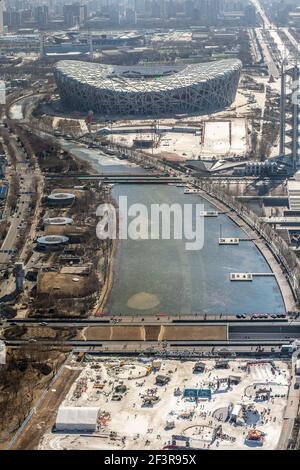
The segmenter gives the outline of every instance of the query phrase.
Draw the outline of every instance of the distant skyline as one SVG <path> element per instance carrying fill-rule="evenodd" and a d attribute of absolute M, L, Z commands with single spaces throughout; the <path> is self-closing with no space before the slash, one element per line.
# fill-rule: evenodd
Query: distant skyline
<path fill-rule="evenodd" d="M 233 19 L 242 17 L 248 25 L 255 25 L 255 9 L 251 4 L 251 0 L 68 0 L 3 0 L 5 4 L 4 22 L 5 26 L 12 29 L 20 27 L 40 27 L 44 29 L 53 26 L 53 21 L 57 27 L 60 21 L 62 26 L 68 27 L 83 26 L 101 28 L 107 26 L 127 25 L 132 26 L 137 25 L 141 27 L 155 26 L 155 20 L 170 21 L 170 26 L 187 26 L 193 24 L 199 25 L 214 26 L 225 22 L 225 26 L 230 24 Z M 156 26 L 162 27 L 163 23 Z"/>

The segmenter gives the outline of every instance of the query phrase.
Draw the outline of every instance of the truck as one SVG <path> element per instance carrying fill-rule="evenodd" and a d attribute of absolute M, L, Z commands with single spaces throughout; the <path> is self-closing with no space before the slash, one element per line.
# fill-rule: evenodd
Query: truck
<path fill-rule="evenodd" d="M 292 344 L 285 344 L 281 346 L 281 353 L 286 354 L 292 354 L 294 352 L 295 348 Z"/>

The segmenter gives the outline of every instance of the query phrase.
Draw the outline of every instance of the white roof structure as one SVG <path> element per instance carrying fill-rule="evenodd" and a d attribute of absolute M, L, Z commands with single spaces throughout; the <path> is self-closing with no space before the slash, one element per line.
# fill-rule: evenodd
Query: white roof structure
<path fill-rule="evenodd" d="M 235 416 L 238 417 L 242 408 L 243 407 L 239 404 L 235 404 L 233 407 L 232 411 L 231 412 L 231 416 Z"/>
<path fill-rule="evenodd" d="M 44 224 L 47 225 L 59 225 L 57 226 L 65 225 L 69 225 L 73 223 L 73 219 L 68 217 L 55 217 L 51 218 L 48 218 L 44 219 Z"/>
<path fill-rule="evenodd" d="M 64 201 L 70 199 L 70 200 L 75 199 L 75 195 L 72 193 L 53 193 L 48 196 L 48 200 L 57 201 Z"/>
<path fill-rule="evenodd" d="M 233 71 L 240 71 L 241 67 L 240 61 L 235 59 L 226 59 L 219 61 L 206 63 L 192 64 L 184 66 L 150 66 L 131 67 L 106 65 L 87 62 L 69 61 L 61 61 L 56 66 L 56 70 L 72 80 L 98 88 L 119 91 L 137 92 L 150 91 L 157 92 L 158 90 L 165 91 L 171 91 L 178 88 L 196 85 L 200 82 L 206 82 L 216 78 L 225 77 Z"/>
<path fill-rule="evenodd" d="M 57 431 L 95 431 L 97 427 L 97 423 L 99 408 L 97 407 L 69 407 L 62 405 L 59 408 L 56 420 L 56 424 L 55 427 Z"/>
<path fill-rule="evenodd" d="M 39 245 L 47 245 L 51 246 L 64 244 L 68 242 L 69 240 L 69 238 L 64 236 L 58 235 L 48 235 L 46 236 L 38 237 L 37 242 Z"/>
<path fill-rule="evenodd" d="M 97 113 L 108 114 L 157 114 L 197 112 L 216 108 L 222 108 L 231 104 L 235 97 L 239 80 L 242 64 L 238 59 L 225 59 L 218 61 L 186 65 L 166 66 L 159 65 L 147 66 L 117 66 L 69 60 L 58 62 L 55 67 L 55 76 L 61 98 L 65 105 L 81 110 L 92 110 Z"/>

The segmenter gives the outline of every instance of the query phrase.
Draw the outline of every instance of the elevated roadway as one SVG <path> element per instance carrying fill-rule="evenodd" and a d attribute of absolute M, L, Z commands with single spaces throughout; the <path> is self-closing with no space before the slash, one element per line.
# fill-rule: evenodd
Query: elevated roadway
<path fill-rule="evenodd" d="M 231 324 L 228 328 L 228 337 L 230 341 L 236 341 L 249 340 L 254 341 L 269 340 L 288 341 L 298 339 L 300 338 L 300 325 L 293 322 L 289 323 L 279 324 L 274 324 L 270 325 L 266 324 L 255 325 L 251 324 L 239 325 L 235 325 Z"/>
<path fill-rule="evenodd" d="M 50 180 L 55 179 L 64 178 L 62 179 L 68 178 L 72 179 L 73 178 L 80 180 L 89 181 L 97 181 L 105 183 L 138 184 L 168 184 L 172 183 L 177 184 L 181 184 L 183 180 L 179 177 L 163 176 L 159 175 L 147 174 L 126 174 L 128 175 L 120 174 L 113 174 L 106 174 L 104 176 L 97 174 L 92 175 L 82 174 L 74 174 L 76 175 L 68 174 L 67 175 L 61 174 L 50 174 L 46 175 L 46 179 Z"/>
<path fill-rule="evenodd" d="M 264 223 L 277 225 L 292 226 L 299 226 L 300 224 L 300 217 L 292 217 L 276 216 L 272 216 L 270 217 L 264 217 L 261 219 Z"/>
<path fill-rule="evenodd" d="M 76 319 L 34 318 L 26 318 L 6 320 L 0 320 L 0 326 L 7 327 L 18 325 L 31 326 L 68 327 L 82 327 L 108 325 L 112 326 L 116 325 L 123 326 L 141 326 L 145 325 L 149 326 L 172 325 L 184 326 L 205 325 L 219 324 L 238 325 L 246 328 L 255 324 L 259 329 L 261 325 L 265 325 L 276 327 L 286 326 L 290 324 L 299 324 L 300 328 L 300 317 L 299 322 L 295 320 L 291 321 L 287 319 L 283 320 L 279 318 L 277 319 L 259 319 L 251 320 L 250 315 L 248 319 L 240 320 L 233 317 L 223 318 L 211 316 L 209 315 L 206 320 L 202 319 L 185 319 L 178 319 L 170 317 L 168 320 L 163 317 L 159 318 L 155 318 L 151 317 L 147 318 L 125 316 L 116 321 L 108 317 L 104 319 L 97 317 L 82 319 Z"/>
<path fill-rule="evenodd" d="M 16 139 L 16 136 L 11 134 L 10 137 L 10 142 L 15 152 L 16 158 L 16 173 L 17 177 L 20 177 L 19 182 L 19 196 L 17 202 L 17 206 L 14 213 L 6 219 L 9 223 L 9 228 L 5 238 L 0 249 L 0 268 L 6 269 L 7 263 L 9 263 L 13 255 L 13 251 L 15 250 L 18 238 L 21 236 L 20 229 L 20 225 L 28 220 L 28 212 L 32 197 L 32 192 L 34 175 L 27 161 L 23 150 L 18 143 Z"/>
<path fill-rule="evenodd" d="M 243 202 L 256 201 L 260 201 L 264 203 L 277 204 L 275 205 L 286 206 L 288 205 L 288 197 L 286 196 L 264 196 L 254 195 L 252 196 L 236 196 L 236 200 Z"/>
<path fill-rule="evenodd" d="M 290 33 L 289 28 L 282 28 L 282 30 L 286 36 L 291 45 L 295 48 L 294 49 L 298 51 L 299 47 L 299 43 L 298 42 L 292 34 Z"/>
<path fill-rule="evenodd" d="M 38 344 L 44 346 L 62 347 L 66 346 L 71 347 L 88 347 L 117 344 L 126 344 L 137 345 L 142 344 L 155 347 L 162 344 L 173 346 L 181 345 L 198 347 L 212 345 L 210 346 L 223 345 L 231 346 L 242 345 L 280 345 L 300 339 L 300 323 L 292 322 L 273 322 L 268 324 L 256 322 L 255 324 L 248 322 L 243 323 L 229 324 L 225 323 L 216 325 L 209 322 L 204 322 L 200 325 L 191 324 L 177 325 L 176 335 L 174 332 L 175 325 L 169 324 L 164 326 L 164 331 L 166 336 L 161 337 L 158 332 L 157 339 L 146 340 L 146 336 L 142 335 L 137 339 L 137 329 L 142 329 L 147 326 L 142 323 L 126 325 L 80 325 L 81 328 L 85 326 L 85 337 L 81 338 L 62 340 L 56 340 L 36 337 L 35 339 L 19 338 L 4 340 L 8 346 L 16 347 L 33 344 Z M 70 325 L 56 323 L 48 324 L 47 328 L 52 327 L 57 328 L 59 324 L 61 328 L 78 327 L 78 323 L 75 322 Z M 197 327 L 200 333 L 192 339 Z M 114 328 L 118 328 L 116 336 L 114 340 Z M 92 339 L 87 339 L 88 335 L 92 335 Z M 222 334 L 218 330 L 223 327 Z M 107 336 L 107 328 L 111 332 Z M 160 329 L 163 325 L 156 324 Z M 29 328 L 36 325 L 33 324 L 27 327 Z M 207 335 L 207 328 L 211 330 Z M 120 328 L 124 332 L 120 334 Z M 129 330 L 134 329 L 133 333 Z M 40 333 L 42 336 L 42 329 Z"/>
<path fill-rule="evenodd" d="M 23 339 L 11 339 L 5 341 L 6 345 L 13 348 L 18 348 L 34 344 L 36 345 L 54 348 L 62 348 L 64 347 L 74 349 L 72 348 L 82 347 L 87 348 L 98 347 L 120 350 L 121 345 L 124 350 L 130 345 L 130 349 L 138 350 L 138 348 L 152 348 L 156 350 L 159 343 L 151 341 L 144 342 L 140 341 L 127 341 L 121 340 L 117 342 L 97 340 L 63 340 L 57 341 L 42 339 L 33 342 Z M 204 346 L 226 347 L 245 346 L 251 347 L 256 346 L 280 346 L 289 342 L 285 337 L 278 337 L 274 338 L 264 339 L 265 338 L 242 340 L 220 340 L 200 341 L 182 340 L 178 341 L 174 340 L 170 341 L 164 341 L 162 345 L 166 348 L 189 347 L 201 348 Z"/>

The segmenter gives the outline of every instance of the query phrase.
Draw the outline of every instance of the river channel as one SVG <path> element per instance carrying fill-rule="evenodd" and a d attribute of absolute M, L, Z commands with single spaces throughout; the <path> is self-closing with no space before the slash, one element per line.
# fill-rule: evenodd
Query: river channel
<path fill-rule="evenodd" d="M 232 282 L 229 277 L 231 272 L 269 273 L 270 269 L 263 256 L 251 241 L 241 241 L 238 246 L 220 246 L 218 242 L 221 226 L 222 236 L 247 238 L 246 234 L 228 218 L 225 213 L 218 216 L 204 219 L 204 245 L 201 250 L 193 251 L 186 250 L 186 240 L 119 240 L 113 263 L 113 283 L 104 311 L 108 314 L 137 314 L 141 315 L 160 314 L 190 314 L 205 313 L 209 314 L 270 313 L 285 312 L 282 296 L 275 277 L 255 277 L 252 282 Z M 184 188 L 169 185 L 151 184 L 140 185 L 128 184 L 115 184 L 112 195 L 118 200 L 119 196 L 127 196 L 129 204 L 144 203 L 150 211 L 151 204 L 204 204 L 205 209 L 215 209 L 198 195 L 184 194 Z M 67 142 L 66 147 L 79 157 L 90 162 L 95 170 L 101 174 L 143 172 L 143 169 L 120 162 L 117 158 L 104 156 L 95 150 L 75 147 Z"/>

